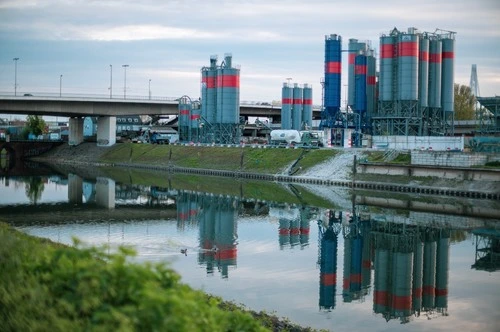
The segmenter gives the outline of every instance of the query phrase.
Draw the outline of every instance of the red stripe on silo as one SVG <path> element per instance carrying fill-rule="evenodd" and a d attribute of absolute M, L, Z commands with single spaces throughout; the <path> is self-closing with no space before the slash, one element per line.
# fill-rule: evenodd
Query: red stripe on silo
<path fill-rule="evenodd" d="M 199 114 L 195 114 L 190 116 L 191 120 L 196 120 L 200 118 L 200 115 Z"/>
<path fill-rule="evenodd" d="M 438 296 L 447 296 L 448 294 L 448 290 L 446 289 L 437 289 L 436 287 L 435 291 L 435 295 Z"/>
<path fill-rule="evenodd" d="M 407 310 L 411 309 L 411 296 L 402 296 L 392 295 L 392 307 L 393 309 L 402 310 Z"/>
<path fill-rule="evenodd" d="M 454 57 L 454 52 L 442 52 L 442 58 L 453 59 Z"/>
<path fill-rule="evenodd" d="M 310 229 L 308 228 L 300 228 L 301 235 L 302 234 L 308 234 L 310 233 Z"/>
<path fill-rule="evenodd" d="M 423 294 L 426 295 L 434 295 L 435 293 L 435 287 L 433 286 L 423 286 Z"/>
<path fill-rule="evenodd" d="M 279 229 L 279 234 L 282 235 L 288 235 L 290 234 L 290 230 L 286 228 L 281 228 L 283 229 Z"/>
<path fill-rule="evenodd" d="M 358 75 L 366 75 L 367 71 L 367 66 L 365 65 L 356 65 L 355 68 L 355 74 Z"/>
<path fill-rule="evenodd" d="M 362 263 L 363 268 L 368 269 L 372 268 L 371 267 L 371 261 L 369 260 L 364 260 Z"/>
<path fill-rule="evenodd" d="M 343 281 L 343 289 L 349 289 L 350 283 L 349 278 L 344 278 Z"/>
<path fill-rule="evenodd" d="M 348 56 L 348 64 L 351 65 L 355 64 L 355 61 L 356 53 L 352 52 L 353 53 L 349 53 Z"/>
<path fill-rule="evenodd" d="M 429 56 L 429 62 L 434 63 L 441 63 L 441 54 L 439 53 L 431 53 Z"/>
<path fill-rule="evenodd" d="M 410 56 L 417 57 L 418 55 L 418 44 L 417 42 L 413 42 L 409 41 L 411 42 L 400 42 L 399 45 L 399 56 Z"/>
<path fill-rule="evenodd" d="M 230 248 L 232 249 L 219 250 L 217 253 L 216 257 L 219 259 L 235 259 L 237 256 L 237 249 L 235 248 Z"/>
<path fill-rule="evenodd" d="M 216 86 L 216 81 L 215 77 L 203 77 L 202 79 L 202 83 L 205 83 L 207 88 L 215 88 Z"/>
<path fill-rule="evenodd" d="M 367 79 L 367 84 L 370 85 L 375 85 L 376 83 L 376 76 L 368 76 Z"/>
<path fill-rule="evenodd" d="M 179 219 L 182 220 L 187 220 L 188 216 L 186 213 L 179 213 Z"/>
<path fill-rule="evenodd" d="M 361 283 L 362 276 L 360 275 L 362 274 L 351 274 L 350 278 L 350 282 L 353 283 Z"/>
<path fill-rule="evenodd" d="M 393 58 L 394 52 L 394 44 L 385 44 L 381 45 L 381 58 Z"/>
<path fill-rule="evenodd" d="M 290 230 L 290 234 L 293 235 L 299 235 L 300 233 L 300 232 L 299 228 L 291 228 Z"/>
<path fill-rule="evenodd" d="M 189 110 L 180 110 L 180 114 L 183 115 L 189 115 Z"/>
<path fill-rule="evenodd" d="M 325 286 L 337 285 L 336 284 L 336 274 L 334 273 L 326 273 L 322 275 L 321 276 L 321 284 Z"/>
<path fill-rule="evenodd" d="M 373 300 L 374 298 L 374 303 L 380 305 L 386 305 L 387 303 L 387 292 L 385 291 L 375 290 L 374 293 Z"/>
<path fill-rule="evenodd" d="M 419 57 L 421 61 L 429 61 L 429 53 L 425 51 L 421 51 L 420 53 L 420 57 Z"/>
<path fill-rule="evenodd" d="M 239 88 L 240 84 L 239 76 L 237 75 L 221 75 L 217 77 L 217 87 L 224 88 Z"/>
<path fill-rule="evenodd" d="M 297 99 L 293 99 L 293 104 L 302 104 L 302 99 L 298 98 Z"/>
<path fill-rule="evenodd" d="M 325 65 L 325 72 L 329 74 L 340 74 L 341 72 L 341 64 L 340 62 L 336 62 L 330 61 L 332 62 L 326 62 Z"/>
<path fill-rule="evenodd" d="M 312 99 L 303 99 L 303 104 L 306 105 L 312 105 Z"/>
<path fill-rule="evenodd" d="M 413 296 L 419 298 L 423 297 L 422 296 L 422 288 L 416 288 L 414 289 L 413 290 Z"/>
<path fill-rule="evenodd" d="M 282 104 L 292 104 L 292 99 L 290 98 L 282 98 Z"/>

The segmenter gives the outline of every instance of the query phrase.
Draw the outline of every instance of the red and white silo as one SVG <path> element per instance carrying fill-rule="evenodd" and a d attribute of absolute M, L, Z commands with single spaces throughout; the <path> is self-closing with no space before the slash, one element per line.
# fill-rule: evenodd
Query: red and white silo
<path fill-rule="evenodd" d="M 380 67 L 379 90 L 379 101 L 393 101 L 394 93 L 394 65 L 395 59 L 394 57 L 396 44 L 396 40 L 395 36 L 382 36 L 380 39 Z"/>
<path fill-rule="evenodd" d="M 454 112 L 454 57 L 455 39 L 448 37 L 442 39 L 442 82 L 441 86 L 442 108 L 444 112 Z"/>
<path fill-rule="evenodd" d="M 312 88 L 313 87 L 308 84 L 304 84 L 303 89 L 303 101 L 302 116 L 302 120 L 304 127 L 303 129 L 307 129 L 306 128 L 310 130 L 312 127 L 313 110 L 312 109 L 313 104 L 312 97 Z"/>
<path fill-rule="evenodd" d="M 435 240 L 429 240 L 424 242 L 423 274 L 422 303 L 424 310 L 433 309 L 435 306 L 435 293 L 436 271 L 436 250 L 437 246 Z"/>
<path fill-rule="evenodd" d="M 421 107 L 428 107 L 428 94 L 429 72 L 429 40 L 427 35 L 423 35 L 419 42 L 419 99 L 419 103 Z"/>
<path fill-rule="evenodd" d="M 303 96 L 303 88 L 298 85 L 300 84 L 294 83 L 293 92 L 292 116 L 292 129 L 299 130 L 303 129 L 302 128 L 302 116 Z"/>
<path fill-rule="evenodd" d="M 412 282 L 413 260 L 413 253 L 407 253 L 397 252 L 393 254 L 392 278 L 392 311 L 396 317 L 407 317 L 411 315 L 412 299 Z"/>
<path fill-rule="evenodd" d="M 398 96 L 397 100 L 411 101 L 418 100 L 418 67 L 419 45 L 419 35 L 414 33 L 410 27 L 408 34 L 402 33 L 398 35 Z"/>
<path fill-rule="evenodd" d="M 441 82 L 442 60 L 442 47 L 441 40 L 434 37 L 429 41 L 429 66 L 428 89 L 428 107 L 435 108 L 441 108 Z"/>
<path fill-rule="evenodd" d="M 282 88 L 282 97 L 281 120 L 281 129 L 292 129 L 292 112 L 293 94 L 292 89 L 289 84 L 285 82 Z"/>
<path fill-rule="evenodd" d="M 447 309 L 448 289 L 449 261 L 450 239 L 449 234 L 440 238 L 437 243 L 436 275 L 436 287 L 435 291 L 436 299 L 436 307 L 440 309 Z"/>
<path fill-rule="evenodd" d="M 390 254 L 388 249 L 375 249 L 374 268 L 375 272 L 374 279 L 373 306 L 374 313 L 384 313 L 387 311 L 389 304 L 389 277 L 390 273 L 389 268 L 389 258 Z"/>

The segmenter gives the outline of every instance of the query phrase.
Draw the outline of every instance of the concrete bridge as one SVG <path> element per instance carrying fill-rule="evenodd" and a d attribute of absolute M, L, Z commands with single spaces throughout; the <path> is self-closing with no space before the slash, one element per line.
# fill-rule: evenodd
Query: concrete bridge
<path fill-rule="evenodd" d="M 69 137 L 68 144 L 77 145 L 83 142 L 83 117 L 94 116 L 98 117 L 97 145 L 102 146 L 110 146 L 116 144 L 116 116 L 139 115 L 178 115 L 178 102 L 176 98 L 140 98 L 136 97 L 127 99 L 110 98 L 90 96 L 46 96 L 36 93 L 20 96 L 0 96 L 0 113 L 11 114 L 20 114 L 60 116 L 69 118 Z M 268 104 L 260 104 L 240 103 L 240 115 L 248 118 L 248 116 L 281 118 L 281 107 Z M 313 113 L 317 119 L 320 115 L 320 111 L 317 107 Z"/>

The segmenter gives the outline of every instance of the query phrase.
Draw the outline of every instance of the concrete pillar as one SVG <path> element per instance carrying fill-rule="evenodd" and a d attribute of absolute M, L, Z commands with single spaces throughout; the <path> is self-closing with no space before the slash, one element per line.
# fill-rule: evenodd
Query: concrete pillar
<path fill-rule="evenodd" d="M 115 181 L 108 178 L 98 177 L 96 181 L 96 192 L 95 199 L 98 206 L 104 207 L 112 210 L 115 206 Z"/>
<path fill-rule="evenodd" d="M 68 176 L 68 197 L 69 203 L 80 205 L 82 203 L 83 183 L 82 178 L 77 175 L 69 173 Z"/>
<path fill-rule="evenodd" d="M 97 146 L 113 146 L 116 142 L 116 117 L 99 117 L 97 125 Z"/>
<path fill-rule="evenodd" d="M 69 137 L 68 141 L 69 145 L 75 146 L 78 145 L 83 142 L 83 126 L 84 120 L 83 118 L 75 117 L 71 117 L 69 120 Z"/>

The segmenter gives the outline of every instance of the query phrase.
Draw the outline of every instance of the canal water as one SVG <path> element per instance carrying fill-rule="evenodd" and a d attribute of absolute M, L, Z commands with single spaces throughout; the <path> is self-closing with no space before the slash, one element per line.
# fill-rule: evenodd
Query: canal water
<path fill-rule="evenodd" d="M 434 331 L 459 329 L 463 331 L 498 331 L 500 320 L 500 223 L 498 219 L 498 203 L 466 200 L 440 201 L 434 197 L 378 196 L 374 193 L 353 194 L 342 188 L 303 187 L 261 182 L 243 182 L 230 179 L 204 178 L 156 173 L 114 172 L 89 176 L 89 169 L 65 171 L 37 167 L 30 173 L 0 177 L 0 219 L 29 234 L 67 244 L 75 237 L 90 245 L 108 245 L 111 251 L 121 245 L 134 246 L 138 261 L 163 262 L 170 264 L 187 284 L 258 311 L 265 310 L 304 326 L 335 331 Z"/>

